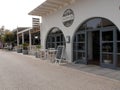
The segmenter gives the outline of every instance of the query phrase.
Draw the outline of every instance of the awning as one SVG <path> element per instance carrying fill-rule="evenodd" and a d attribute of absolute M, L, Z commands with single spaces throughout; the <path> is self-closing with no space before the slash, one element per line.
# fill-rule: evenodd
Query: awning
<path fill-rule="evenodd" d="M 26 32 L 30 30 L 32 30 L 32 28 L 29 28 L 25 29 L 21 31 L 20 31 L 16 33 L 19 34 Z"/>
<path fill-rule="evenodd" d="M 42 16 L 44 16 L 56 11 L 59 9 L 64 7 L 65 6 L 69 5 L 75 1 L 76 0 L 46 0 L 46 1 L 30 12 L 29 15 Z"/>

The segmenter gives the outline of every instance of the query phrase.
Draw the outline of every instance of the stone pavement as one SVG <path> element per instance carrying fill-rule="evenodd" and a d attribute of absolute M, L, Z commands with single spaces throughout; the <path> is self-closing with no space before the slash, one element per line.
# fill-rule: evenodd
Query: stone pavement
<path fill-rule="evenodd" d="M 38 57 L 38 59 L 32 56 L 25 55 L 19 54 L 15 52 L 8 52 L 0 50 L 0 90 L 120 90 L 120 81 L 106 77 L 94 74 L 78 69 L 70 68 L 72 66 L 68 65 L 69 66 L 61 65 L 50 63 L 49 62 L 45 60 L 40 60 Z M 80 66 L 82 67 L 81 64 Z"/>
<path fill-rule="evenodd" d="M 107 68 L 99 67 L 101 66 L 92 65 L 78 64 L 68 63 L 70 64 L 67 64 L 63 65 L 65 64 L 61 65 L 69 68 L 70 68 L 79 70 L 85 72 L 98 75 L 106 77 L 112 79 L 119 80 L 120 82 L 120 70 L 116 70 Z"/>

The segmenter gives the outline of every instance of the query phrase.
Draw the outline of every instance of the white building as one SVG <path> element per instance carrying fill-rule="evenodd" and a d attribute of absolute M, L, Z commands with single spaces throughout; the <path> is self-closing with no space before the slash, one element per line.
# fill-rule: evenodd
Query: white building
<path fill-rule="evenodd" d="M 96 64 L 100 65 L 104 67 L 113 68 L 120 67 L 120 31 L 119 33 L 120 27 L 120 0 L 47 0 L 42 4 L 29 13 L 30 15 L 41 16 L 42 16 L 41 33 L 41 44 L 43 48 L 57 48 L 58 45 L 65 45 L 66 47 L 66 53 L 67 59 L 69 62 L 73 62 L 77 63 L 78 62 L 88 64 Z"/>

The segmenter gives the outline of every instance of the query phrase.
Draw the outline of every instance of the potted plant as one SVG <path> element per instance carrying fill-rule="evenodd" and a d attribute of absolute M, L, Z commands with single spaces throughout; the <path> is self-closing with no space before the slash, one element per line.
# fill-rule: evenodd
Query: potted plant
<path fill-rule="evenodd" d="M 17 48 L 17 53 L 22 53 L 22 45 L 18 45 Z"/>
<path fill-rule="evenodd" d="M 40 54 L 39 51 L 41 47 L 40 45 L 36 45 L 36 49 L 35 56 L 36 58 L 40 58 Z"/>
<path fill-rule="evenodd" d="M 28 53 L 28 48 L 29 44 L 28 43 L 24 43 L 22 44 L 23 50 L 22 51 L 24 55 L 27 55 Z"/>

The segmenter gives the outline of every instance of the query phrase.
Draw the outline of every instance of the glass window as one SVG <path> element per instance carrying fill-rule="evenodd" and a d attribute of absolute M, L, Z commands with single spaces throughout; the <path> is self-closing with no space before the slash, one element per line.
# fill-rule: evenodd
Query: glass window
<path fill-rule="evenodd" d="M 102 46 L 102 51 L 105 52 L 113 52 L 113 43 L 103 43 Z"/>
<path fill-rule="evenodd" d="M 94 19 L 89 20 L 86 24 L 87 28 L 87 29 L 91 29 L 100 28 L 101 26 L 102 19 L 100 18 L 96 18 Z"/>
<path fill-rule="evenodd" d="M 54 41 L 55 43 L 55 37 L 51 37 L 53 43 Z"/>
<path fill-rule="evenodd" d="M 120 41 L 120 31 L 118 29 L 117 32 L 117 40 Z"/>
<path fill-rule="evenodd" d="M 56 39 L 57 42 L 60 42 L 61 40 L 60 36 L 57 36 Z"/>
<path fill-rule="evenodd" d="M 57 28 L 53 29 L 52 29 L 48 35 L 47 37 L 46 44 L 46 48 L 56 48 L 60 45 L 65 45 L 65 39 L 63 33 Z"/>
<path fill-rule="evenodd" d="M 110 21 L 106 19 L 102 19 L 102 25 L 103 27 L 114 26 L 114 24 Z"/>
<path fill-rule="evenodd" d="M 85 34 L 78 34 L 77 36 L 78 42 L 82 42 L 83 41 L 84 43 L 85 39 Z"/>
<path fill-rule="evenodd" d="M 118 43 L 117 44 L 117 53 L 120 53 L 120 42 Z"/>
<path fill-rule="evenodd" d="M 78 43 L 78 45 L 77 49 L 80 50 L 85 50 L 85 44 L 83 43 Z"/>
<path fill-rule="evenodd" d="M 113 31 L 105 31 L 107 32 L 103 32 L 102 35 L 102 40 L 105 41 L 113 41 Z"/>

